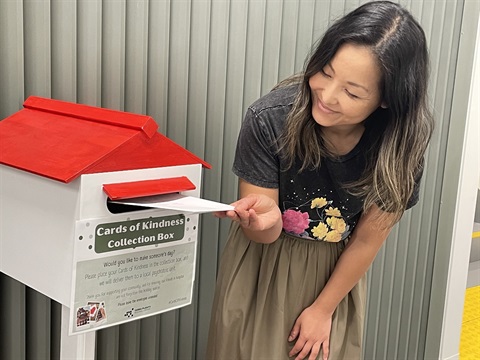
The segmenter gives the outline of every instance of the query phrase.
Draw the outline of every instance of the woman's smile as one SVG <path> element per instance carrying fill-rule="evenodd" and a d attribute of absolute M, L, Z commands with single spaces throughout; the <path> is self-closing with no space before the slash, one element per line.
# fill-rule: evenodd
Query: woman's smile
<path fill-rule="evenodd" d="M 318 107 L 323 113 L 328 114 L 333 114 L 337 113 L 337 112 L 331 109 L 325 105 L 324 104 L 320 99 L 321 98 L 317 98 L 317 105 Z"/>

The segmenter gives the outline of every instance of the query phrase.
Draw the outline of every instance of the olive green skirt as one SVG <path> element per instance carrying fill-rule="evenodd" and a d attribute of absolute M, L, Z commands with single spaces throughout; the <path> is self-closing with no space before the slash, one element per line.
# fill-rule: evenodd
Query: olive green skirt
<path fill-rule="evenodd" d="M 284 233 L 273 244 L 261 244 L 248 240 L 237 223 L 232 223 L 228 240 L 221 261 L 212 311 L 206 357 L 207 360 L 278 360 L 289 359 L 288 354 L 295 342 L 288 342 L 287 338 L 297 318 L 304 309 L 313 303 L 327 282 L 344 247 L 345 242 L 331 243 L 300 239 Z M 365 276 L 339 304 L 332 319 L 329 360 L 357 359 L 361 357 L 362 334 L 364 322 L 366 281 Z"/>

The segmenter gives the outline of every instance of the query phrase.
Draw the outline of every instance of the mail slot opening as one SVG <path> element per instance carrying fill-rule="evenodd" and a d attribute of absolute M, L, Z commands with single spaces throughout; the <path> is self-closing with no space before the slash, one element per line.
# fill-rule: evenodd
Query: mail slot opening
<path fill-rule="evenodd" d="M 142 206 L 126 204 L 117 203 L 112 200 L 108 197 L 106 201 L 106 206 L 109 212 L 113 214 L 118 214 L 122 213 L 138 211 L 151 209 L 152 208 Z"/>

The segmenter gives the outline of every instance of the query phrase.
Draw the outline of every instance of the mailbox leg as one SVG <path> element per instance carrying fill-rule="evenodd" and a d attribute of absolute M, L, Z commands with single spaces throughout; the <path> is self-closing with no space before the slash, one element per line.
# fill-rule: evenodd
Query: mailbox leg
<path fill-rule="evenodd" d="M 69 336 L 69 325 L 70 309 L 62 304 L 61 340 L 60 359 L 65 360 L 90 359 L 94 360 L 95 356 L 95 348 L 96 332 L 91 332 Z"/>

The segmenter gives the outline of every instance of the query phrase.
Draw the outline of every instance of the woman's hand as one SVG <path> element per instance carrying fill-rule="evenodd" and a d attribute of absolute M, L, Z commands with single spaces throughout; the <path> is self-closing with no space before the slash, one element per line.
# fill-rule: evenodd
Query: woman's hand
<path fill-rule="evenodd" d="M 222 217 L 226 216 L 232 220 L 239 222 L 244 229 L 255 231 L 261 231 L 269 229 L 277 223 L 281 217 L 280 211 L 276 203 L 271 198 L 261 194 L 250 194 L 245 197 L 231 204 L 236 209 L 222 213 L 215 213 L 216 216 Z"/>
<path fill-rule="evenodd" d="M 264 188 L 253 185 L 240 178 L 240 200 L 231 204 L 234 208 L 234 210 L 213 213 L 220 218 L 227 217 L 240 224 L 246 236 L 253 241 L 263 243 L 270 243 L 276 240 L 280 234 L 282 229 L 282 219 L 281 212 L 278 206 L 278 189 Z"/>
<path fill-rule="evenodd" d="M 288 341 L 290 342 L 296 340 L 295 344 L 289 354 L 290 357 L 296 356 L 295 360 L 300 360 L 308 358 L 308 360 L 316 360 L 321 348 L 323 350 L 323 360 L 327 360 L 329 353 L 329 346 L 330 334 L 332 323 L 332 315 L 323 315 L 316 309 L 312 305 L 303 311 L 297 319 L 291 331 Z"/>

